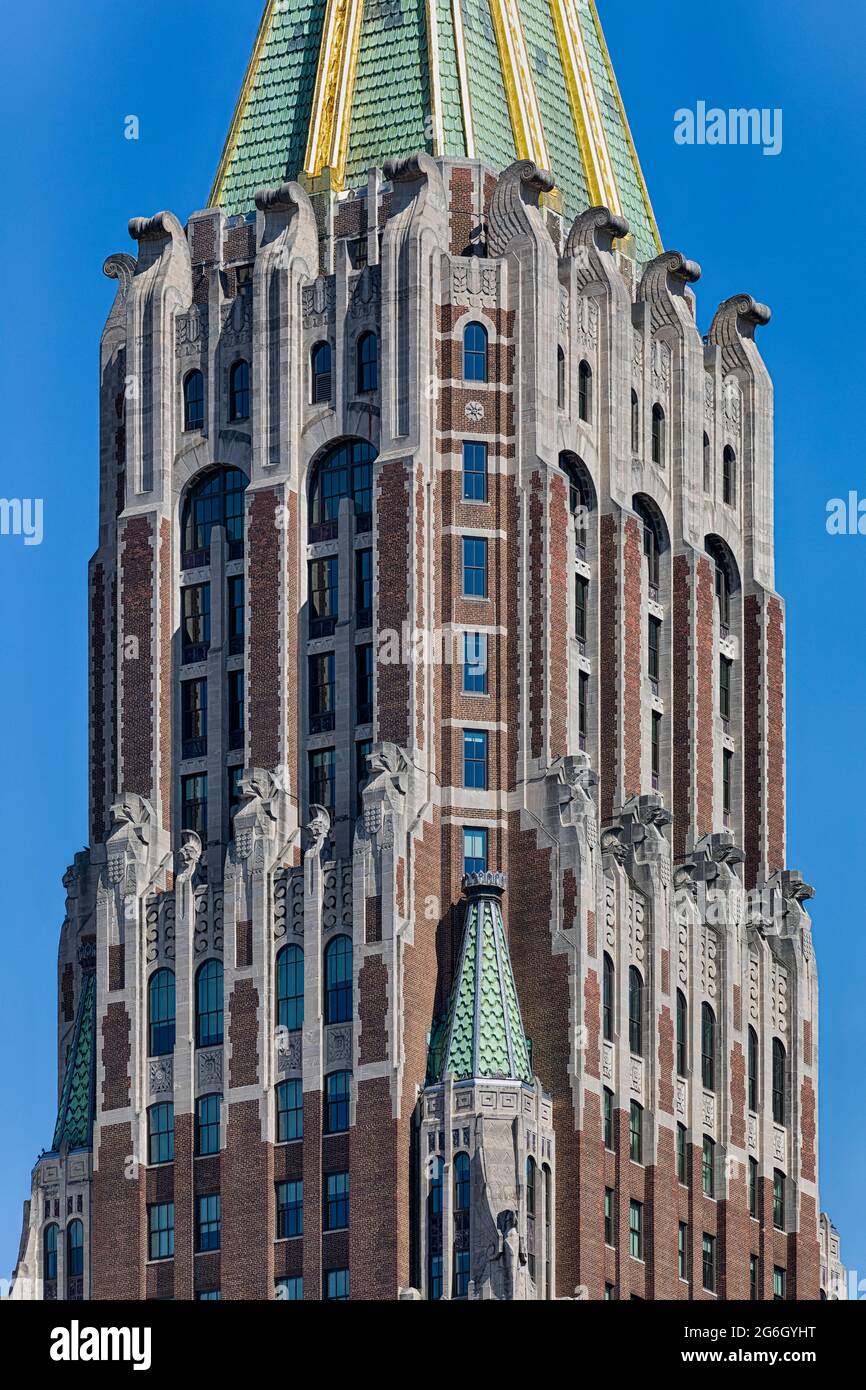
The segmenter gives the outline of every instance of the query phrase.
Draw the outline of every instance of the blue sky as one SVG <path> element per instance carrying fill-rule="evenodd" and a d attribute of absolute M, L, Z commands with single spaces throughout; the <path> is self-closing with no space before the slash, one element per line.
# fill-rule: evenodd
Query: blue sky
<path fill-rule="evenodd" d="M 665 244 L 701 262 L 697 312 L 704 332 L 720 300 L 744 289 L 772 306 L 773 321 L 759 339 L 777 387 L 777 586 L 788 604 L 789 861 L 818 889 L 813 908 L 822 1000 L 820 1125 L 822 1202 L 841 1230 L 845 1262 L 866 1274 L 866 1208 L 861 1195 L 866 1138 L 861 1052 L 866 936 L 856 885 L 864 762 L 866 536 L 829 537 L 825 529 L 827 499 L 865 490 L 860 262 L 866 234 L 866 186 L 862 180 L 863 78 L 866 8 L 843 0 L 730 0 L 723 6 L 671 0 L 663 6 L 600 0 L 599 7 Z M 7 788 L 0 807 L 0 839 L 5 851 L 0 907 L 4 940 L 0 1026 L 0 1275 L 12 1268 L 33 1158 L 51 1139 L 54 1111 L 56 944 L 65 904 L 61 875 L 86 836 L 86 564 L 96 543 L 98 338 L 115 288 L 99 269 L 108 252 L 132 249 L 125 227 L 130 216 L 170 208 L 183 219 L 205 202 L 259 18 L 261 0 L 151 0 L 145 9 L 91 0 L 84 6 L 11 5 L 4 18 L 5 53 L 0 95 L 4 144 L 0 254 L 3 278 L 0 366 L 6 435 L 0 492 L 44 499 L 44 541 L 39 547 L 0 537 L 0 585 L 6 671 L 0 692 Z M 674 112 L 698 104 L 782 109 L 783 149 L 773 158 L 752 147 L 681 146 L 674 142 Z M 139 117 L 140 139 L 124 139 L 126 116 Z"/>

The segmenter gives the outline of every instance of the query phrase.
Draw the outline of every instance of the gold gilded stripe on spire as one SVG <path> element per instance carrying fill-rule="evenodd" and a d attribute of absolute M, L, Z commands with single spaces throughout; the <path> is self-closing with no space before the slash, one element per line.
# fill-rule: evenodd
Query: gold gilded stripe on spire
<path fill-rule="evenodd" d="M 323 30 L 304 169 L 308 177 L 315 178 L 330 169 L 333 188 L 342 188 L 344 183 L 352 103 L 363 13 L 363 0 L 328 0 Z"/>
<path fill-rule="evenodd" d="M 550 169 L 550 161 L 518 7 L 517 0 L 489 0 L 499 53 L 503 79 L 517 158 L 530 160 L 545 170 Z"/>
<path fill-rule="evenodd" d="M 256 75 L 263 48 L 267 39 L 278 0 L 267 0 L 267 2 L 257 34 L 253 51 L 236 104 L 231 123 L 210 194 L 208 206 L 213 207 L 219 206 L 226 174 L 235 151 L 239 131 Z"/>
<path fill-rule="evenodd" d="M 603 119 L 592 79 L 589 61 L 577 11 L 575 0 L 549 0 L 575 132 L 586 177 L 592 205 L 606 205 L 613 213 L 622 214 L 621 201 L 604 130 Z"/>
<path fill-rule="evenodd" d="M 455 41 L 455 54 L 459 85 L 461 108 L 464 132 L 466 158 L 475 159 L 475 137 L 468 76 L 461 0 L 451 0 L 451 7 Z"/>
<path fill-rule="evenodd" d="M 445 143 L 442 105 L 437 6 L 437 0 L 425 0 L 426 30 L 431 111 L 430 115 L 432 151 L 434 157 L 443 156 Z"/>

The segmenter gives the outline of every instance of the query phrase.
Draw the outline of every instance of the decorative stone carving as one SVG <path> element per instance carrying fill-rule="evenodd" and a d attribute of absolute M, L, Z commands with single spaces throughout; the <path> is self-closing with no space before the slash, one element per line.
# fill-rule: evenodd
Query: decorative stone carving
<path fill-rule="evenodd" d="M 531 161 L 519 160 L 508 167 L 500 176 L 493 191 L 488 222 L 488 251 L 491 258 L 497 259 L 505 255 L 512 242 L 522 237 L 534 234 L 541 238 L 548 237 L 539 202 L 540 193 L 551 193 L 556 183 L 549 172 L 540 169 Z"/>
<path fill-rule="evenodd" d="M 277 1070 L 280 1075 L 286 1075 L 290 1073 L 300 1071 L 302 1063 L 302 1035 L 300 1031 L 290 1031 L 281 1027 L 277 1032 Z"/>
<path fill-rule="evenodd" d="M 786 1150 L 786 1137 L 784 1129 L 778 1127 L 774 1127 L 773 1136 L 773 1154 L 775 1159 L 784 1161 Z"/>
<path fill-rule="evenodd" d="M 485 263 L 478 258 L 472 257 L 453 265 L 451 280 L 451 298 L 453 303 L 475 308 L 496 306 L 498 299 L 498 267 Z"/>
<path fill-rule="evenodd" d="M 636 1058 L 632 1058 L 631 1063 L 630 1084 L 632 1092 L 641 1096 L 643 1089 L 643 1064 L 641 1060 Z"/>
<path fill-rule="evenodd" d="M 331 1025 L 325 1029 L 325 1052 L 327 1065 L 344 1064 L 351 1067 L 353 1047 L 352 1026 L 348 1025 Z"/>
<path fill-rule="evenodd" d="M 171 1093 L 173 1089 L 173 1058 L 168 1056 L 149 1059 L 148 1065 L 149 1073 L 149 1091 L 152 1096 Z"/>
<path fill-rule="evenodd" d="M 353 920 L 353 888 L 352 866 L 350 862 L 332 861 L 324 865 L 323 886 L 322 923 L 324 933 L 337 928 L 351 932 Z"/>
<path fill-rule="evenodd" d="M 702 1116 L 704 1125 L 709 1129 L 713 1128 L 715 1124 L 715 1098 L 711 1093 L 703 1092 Z"/>
<path fill-rule="evenodd" d="M 197 1051 L 197 1088 L 201 1091 L 222 1089 L 223 1079 L 223 1048 L 218 1048 Z"/>
<path fill-rule="evenodd" d="M 655 388 L 666 393 L 670 385 L 671 373 L 671 350 L 669 345 L 662 340 L 654 339 L 652 343 L 652 375 Z"/>
<path fill-rule="evenodd" d="M 629 948 L 632 959 L 641 964 L 645 962 L 646 948 L 645 905 L 641 894 L 631 890 L 628 900 L 628 914 Z"/>
<path fill-rule="evenodd" d="M 771 1019 L 773 1030 L 786 1037 L 788 1028 L 788 1011 L 789 991 L 788 974 L 784 966 L 774 959 L 771 965 Z"/>
<path fill-rule="evenodd" d="M 718 984 L 718 941 L 715 932 L 705 924 L 702 924 L 700 942 L 700 978 L 702 991 L 713 1001 L 717 996 Z"/>
<path fill-rule="evenodd" d="M 609 1044 L 604 1044 L 602 1054 L 602 1060 L 603 1076 L 605 1080 L 611 1080 L 613 1077 L 613 1047 Z"/>
<path fill-rule="evenodd" d="M 749 1018 L 753 1024 L 757 1024 L 759 1020 L 759 993 L 760 967 L 758 958 L 754 952 L 750 951 L 749 956 L 748 970 Z"/>
<path fill-rule="evenodd" d="M 464 412 L 467 419 L 475 423 L 479 422 L 483 419 L 484 411 L 483 404 L 479 401 L 474 399 L 467 402 L 464 408 Z"/>
<path fill-rule="evenodd" d="M 576 302 L 576 331 L 578 340 L 584 348 L 594 349 L 597 343 L 599 310 L 597 301 L 593 296 L 583 295 Z"/>
<path fill-rule="evenodd" d="M 333 315 L 335 304 L 335 277 L 319 277 L 312 285 L 304 287 L 302 291 L 302 309 L 305 327 L 325 325 Z"/>
<path fill-rule="evenodd" d="M 368 265 L 355 279 L 351 289 L 348 307 L 348 316 L 354 320 L 363 319 L 378 321 L 380 314 L 380 266 Z"/>
<path fill-rule="evenodd" d="M 221 339 L 228 347 L 250 338 L 252 326 L 252 312 L 251 289 L 245 288 L 240 290 L 233 300 L 223 308 Z"/>
<path fill-rule="evenodd" d="M 686 1111 L 686 1086 L 684 1081 L 678 1079 L 676 1085 L 676 1094 L 675 1098 L 676 1114 L 685 1116 Z"/>
<path fill-rule="evenodd" d="M 208 339 L 208 309 L 206 305 L 193 304 L 185 314 L 178 315 L 175 321 L 175 344 L 178 357 L 185 358 L 199 356 L 207 351 Z"/>
<path fill-rule="evenodd" d="M 569 292 L 564 286 L 560 286 L 559 295 L 559 312 L 558 321 L 559 331 L 561 336 L 567 337 L 569 328 Z"/>
<path fill-rule="evenodd" d="M 757 1117 L 753 1114 L 749 1114 L 748 1119 L 748 1146 L 751 1151 L 757 1152 L 758 1144 L 758 1128 Z"/>
<path fill-rule="evenodd" d="M 742 417 L 742 398 L 739 386 L 734 379 L 729 379 L 725 382 L 723 395 L 724 401 L 724 416 L 726 429 L 732 433 L 739 433 Z"/>
<path fill-rule="evenodd" d="M 705 420 L 709 421 L 713 421 L 715 417 L 715 391 L 713 378 L 706 372 L 704 380 L 705 389 L 704 394 L 704 412 Z"/>

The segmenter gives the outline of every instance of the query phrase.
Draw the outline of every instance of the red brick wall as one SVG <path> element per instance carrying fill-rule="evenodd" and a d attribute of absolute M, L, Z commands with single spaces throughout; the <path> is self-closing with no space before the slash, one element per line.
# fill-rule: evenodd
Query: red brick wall
<path fill-rule="evenodd" d="M 281 700 L 281 627 L 280 623 L 281 583 L 281 531 L 277 524 L 277 507 L 281 498 L 275 490 L 257 491 L 248 501 L 247 532 L 247 571 L 248 612 L 252 615 L 247 642 L 248 735 L 251 765 L 272 769 L 280 764 Z"/>
<path fill-rule="evenodd" d="M 121 574 L 122 674 L 122 704 L 120 716 L 120 733 L 122 784 L 126 792 L 135 792 L 150 798 L 153 794 L 153 776 L 151 756 L 153 734 L 152 651 L 152 597 L 154 586 L 153 532 L 151 517 L 137 516 L 124 523 L 122 534 Z M 135 646 L 127 643 L 130 638 L 134 639 Z"/>

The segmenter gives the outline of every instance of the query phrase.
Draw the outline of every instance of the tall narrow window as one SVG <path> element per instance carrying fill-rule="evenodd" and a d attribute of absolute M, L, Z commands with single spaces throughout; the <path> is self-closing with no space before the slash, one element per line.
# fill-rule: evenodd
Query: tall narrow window
<path fill-rule="evenodd" d="M 772 1109 L 774 1123 L 780 1126 L 786 1124 L 786 1106 L 785 1102 L 786 1080 L 786 1055 L 784 1046 L 779 1039 L 774 1037 L 772 1044 Z"/>
<path fill-rule="evenodd" d="M 612 1042 L 614 1038 L 614 989 L 615 979 L 613 961 L 606 952 L 603 958 L 603 1036 L 606 1041 Z"/>
<path fill-rule="evenodd" d="M 688 1225 L 683 1222 L 678 1222 L 678 1276 L 680 1280 L 687 1281 L 688 1277 Z"/>
<path fill-rule="evenodd" d="M 184 430 L 188 431 L 202 428 L 204 421 L 204 379 L 201 370 L 194 370 L 187 375 L 184 382 Z"/>
<path fill-rule="evenodd" d="M 66 1279 L 81 1277 L 84 1272 L 84 1233 L 82 1221 L 77 1218 L 70 1222 L 67 1229 L 66 1266 Z"/>
<path fill-rule="evenodd" d="M 759 1172 L 757 1160 L 749 1156 L 748 1165 L 748 1207 L 750 1217 L 758 1219 L 758 1207 L 759 1185 L 758 1176 Z"/>
<path fill-rule="evenodd" d="M 486 538 L 462 537 L 463 575 L 463 597 L 487 598 L 487 542 Z"/>
<path fill-rule="evenodd" d="M 357 349 L 357 389 L 360 394 L 372 392 L 378 389 L 378 338 L 374 332 L 364 332 L 358 340 Z"/>
<path fill-rule="evenodd" d="M 731 589 L 729 576 L 723 565 L 717 563 L 715 575 L 715 589 L 717 601 L 721 635 L 727 637 L 730 627 L 730 597 Z"/>
<path fill-rule="evenodd" d="M 588 719 L 589 674 L 581 669 L 578 673 L 578 740 L 580 749 L 585 750 L 587 745 Z"/>
<path fill-rule="evenodd" d="M 703 1139 L 702 1158 L 702 1183 L 704 1196 L 711 1198 L 715 1198 L 715 1144 L 712 1138 L 705 1135 Z"/>
<path fill-rule="evenodd" d="M 204 842 L 207 835 L 207 773 L 195 773 L 181 778 L 181 824 L 183 829 L 194 830 Z"/>
<path fill-rule="evenodd" d="M 714 1236 L 704 1232 L 702 1241 L 703 1289 L 709 1292 L 716 1292 L 716 1241 Z"/>
<path fill-rule="evenodd" d="M 578 573 L 575 577 L 575 636 L 581 644 L 585 644 L 587 637 L 587 610 L 589 581 L 587 577 Z"/>
<path fill-rule="evenodd" d="M 632 965 L 629 970 L 629 1043 L 631 1052 L 639 1056 L 643 1056 L 643 980 L 639 970 Z"/>
<path fill-rule="evenodd" d="M 374 675 L 373 644 L 366 644 L 355 647 L 356 663 L 356 723 L 361 724 L 369 724 L 373 717 Z"/>
<path fill-rule="evenodd" d="M 373 743 L 372 739 L 364 739 L 356 742 L 355 747 L 355 759 L 356 763 L 355 776 L 356 802 L 356 816 L 363 815 L 363 789 L 370 777 L 369 758 L 372 753 Z"/>
<path fill-rule="evenodd" d="M 773 1298 L 775 1302 L 787 1299 L 787 1292 L 786 1271 L 783 1267 L 774 1266 L 773 1275 Z"/>
<path fill-rule="evenodd" d="M 604 1193 L 603 1215 L 604 1231 L 604 1243 L 610 1247 L 615 1247 L 615 1196 L 614 1189 L 605 1186 Z"/>
<path fill-rule="evenodd" d="M 58 1228 L 57 1224 L 52 1223 L 45 1228 L 43 1239 L 43 1278 L 46 1283 L 56 1281 L 58 1263 L 57 1258 Z"/>
<path fill-rule="evenodd" d="M 653 789 L 658 789 L 661 781 L 662 717 L 661 711 L 652 710 L 651 715 L 651 779 Z"/>
<path fill-rule="evenodd" d="M 326 341 L 322 341 L 314 346 L 311 353 L 311 404 L 330 403 L 331 393 L 331 362 L 332 358 L 330 344 Z"/>
<path fill-rule="evenodd" d="M 721 718 L 727 725 L 731 716 L 731 689 L 732 661 L 724 656 L 719 657 L 719 706 Z"/>
<path fill-rule="evenodd" d="M 181 754 L 183 758 L 204 757 L 207 752 L 207 680 L 203 678 L 181 681 L 181 737 L 182 745 Z"/>
<path fill-rule="evenodd" d="M 676 1062 L 677 1074 L 682 1077 L 687 1077 L 688 1044 L 687 1040 L 688 1032 L 688 1007 L 683 991 L 677 990 L 676 1001 Z"/>
<path fill-rule="evenodd" d="M 172 1102 L 164 1102 L 150 1107 L 147 1112 L 148 1126 L 148 1162 L 153 1166 L 174 1161 L 174 1108 Z"/>
<path fill-rule="evenodd" d="M 663 467 L 665 462 L 666 428 L 665 415 L 662 407 L 657 402 L 652 408 L 651 453 L 652 462 Z"/>
<path fill-rule="evenodd" d="M 579 365 L 578 372 L 578 413 L 581 420 L 588 423 L 592 421 L 592 373 L 590 365 L 586 360 L 582 360 Z"/>
<path fill-rule="evenodd" d="M 689 1186 L 688 1157 L 688 1147 L 687 1130 L 685 1126 L 678 1123 L 677 1128 L 676 1141 L 677 1175 L 678 1181 L 685 1186 Z"/>
<path fill-rule="evenodd" d="M 714 1013 L 710 1005 L 704 1001 L 701 1012 L 701 1041 L 702 1085 L 706 1090 L 715 1091 L 716 1054 L 716 1021 Z"/>
<path fill-rule="evenodd" d="M 327 1174 L 325 1179 L 324 1231 L 346 1229 L 349 1225 L 349 1194 L 350 1176 L 347 1171 Z"/>
<path fill-rule="evenodd" d="M 703 438 L 703 488 L 705 495 L 711 492 L 711 449 L 710 440 L 708 434 L 704 431 Z"/>
<path fill-rule="evenodd" d="M 212 1093 L 196 1098 L 195 1156 L 204 1156 L 220 1153 L 220 1116 L 222 1096 L 218 1093 Z"/>
<path fill-rule="evenodd" d="M 276 1236 L 278 1240 L 294 1238 L 303 1235 L 303 1182 L 299 1180 L 276 1183 Z"/>
<path fill-rule="evenodd" d="M 325 1023 L 330 1024 L 350 1021 L 352 1016 L 352 941 L 350 937 L 341 934 L 333 938 L 324 952 L 325 978 Z"/>
<path fill-rule="evenodd" d="M 170 1258 L 174 1256 L 174 1201 L 153 1204 L 148 1206 L 148 1256 L 151 1261 Z"/>
<path fill-rule="evenodd" d="M 463 872 L 467 874 L 486 872 L 488 865 L 488 832 L 486 828 L 464 827 L 463 834 Z"/>
<path fill-rule="evenodd" d="M 427 1251 L 428 1273 L 428 1296 L 431 1301 L 439 1301 L 443 1296 L 443 1270 L 442 1263 L 443 1241 L 442 1221 L 444 1161 L 440 1155 L 434 1159 L 431 1173 L 427 1201 Z"/>
<path fill-rule="evenodd" d="M 220 1249 L 221 1239 L 221 1201 L 219 1193 L 200 1196 L 197 1198 L 196 1251 L 200 1253 Z"/>
<path fill-rule="evenodd" d="M 349 1291 L 349 1268 L 328 1269 L 324 1272 L 323 1291 L 325 1301 L 348 1301 L 350 1296 Z"/>
<path fill-rule="evenodd" d="M 566 389 L 566 360 L 564 351 L 560 344 L 557 348 L 557 404 L 559 409 L 565 409 Z"/>
<path fill-rule="evenodd" d="M 151 976 L 148 988 L 149 1018 L 149 1056 L 153 1057 L 170 1054 L 174 1050 L 176 1022 L 175 999 L 175 977 L 173 971 L 163 968 L 158 970 Z"/>
<path fill-rule="evenodd" d="M 300 1079 L 291 1079 L 278 1083 L 276 1090 L 277 1144 L 299 1141 L 303 1137 L 303 1105 L 302 1084 Z"/>
<path fill-rule="evenodd" d="M 242 359 L 233 364 L 230 371 L 229 388 L 229 417 L 232 422 L 248 419 L 250 414 L 250 372 L 249 363 Z"/>
<path fill-rule="evenodd" d="M 487 358 L 488 336 L 483 326 L 475 321 L 466 326 L 463 336 L 463 378 L 468 381 L 487 382 Z"/>
<path fill-rule="evenodd" d="M 196 980 L 196 1046 L 200 1048 L 222 1045 L 223 1041 L 223 963 L 217 959 L 210 959 L 198 969 Z"/>
<path fill-rule="evenodd" d="M 321 805 L 333 811 L 335 798 L 335 751 L 332 747 L 313 751 L 309 755 L 309 795 L 311 804 Z"/>
<path fill-rule="evenodd" d="M 633 1099 L 630 1104 L 630 1139 L 629 1154 L 631 1161 L 639 1164 L 642 1163 L 643 1115 L 643 1107 Z"/>
<path fill-rule="evenodd" d="M 614 1098 L 613 1093 L 610 1089 L 605 1087 L 603 1091 L 603 1121 L 604 1147 L 612 1152 L 615 1147 L 614 1120 Z"/>
<path fill-rule="evenodd" d="M 282 947 L 276 959 L 277 997 L 277 1025 L 292 1032 L 303 1027 L 304 1010 L 304 960 L 302 948 L 294 944 Z"/>
<path fill-rule="evenodd" d="M 333 556 L 311 561 L 309 569 L 310 615 L 310 637 L 315 638 L 329 635 L 335 630 L 338 613 L 339 577 L 337 556 Z"/>
<path fill-rule="evenodd" d="M 785 1222 L 785 1175 L 781 1170 L 775 1169 L 773 1177 L 773 1224 L 778 1230 L 783 1230 Z"/>
<path fill-rule="evenodd" d="M 488 785 L 488 736 L 486 730 L 476 730 L 464 729 L 463 734 L 463 747 L 464 787 L 472 789 L 486 789 Z"/>
<path fill-rule="evenodd" d="M 648 618 L 648 672 L 650 679 L 654 683 L 654 688 L 658 688 L 660 665 L 661 620 L 652 614 Z"/>
<path fill-rule="evenodd" d="M 454 1191 L 453 1280 L 452 1297 L 466 1297 L 468 1290 L 470 1267 L 470 1168 L 468 1155 L 464 1152 L 459 1152 L 454 1158 Z"/>
<path fill-rule="evenodd" d="M 488 641 L 487 634 L 478 632 L 463 632 L 463 648 L 462 687 L 464 693 L 487 694 L 488 686 L 488 670 L 487 655 Z"/>
<path fill-rule="evenodd" d="M 328 1134 L 342 1133 L 348 1130 L 349 1126 L 351 1087 L 351 1073 L 345 1070 L 329 1073 L 326 1078 L 325 1111 L 324 1132 Z"/>
<path fill-rule="evenodd" d="M 753 1111 L 757 1111 L 759 1102 L 759 1063 L 758 1040 L 756 1031 L 750 1026 L 748 1030 L 748 1108 Z"/>
<path fill-rule="evenodd" d="M 534 1160 L 531 1156 L 527 1159 L 526 1168 L 526 1212 L 527 1234 L 527 1259 L 529 1275 L 534 1284 L 536 1278 L 535 1229 L 536 1207 L 536 1188 L 537 1168 Z"/>
<path fill-rule="evenodd" d="M 751 1252 L 749 1259 L 750 1301 L 756 1301 L 760 1299 L 759 1262 L 759 1257 L 755 1254 Z"/>
<path fill-rule="evenodd" d="M 643 1204 L 636 1200 L 631 1200 L 629 1210 L 629 1229 L 630 1255 L 637 1259 L 643 1259 Z"/>
<path fill-rule="evenodd" d="M 631 391 L 630 414 L 631 436 L 631 448 L 634 455 L 640 454 L 640 412 L 638 394 L 633 388 Z"/>
<path fill-rule="evenodd" d="M 736 456 L 732 447 L 726 446 L 723 452 L 723 460 L 722 475 L 723 483 L 722 490 L 724 503 L 731 506 L 736 504 Z"/>
<path fill-rule="evenodd" d="M 244 576 L 229 576 L 227 583 L 227 632 L 230 656 L 243 653 L 245 626 L 245 599 Z"/>
<path fill-rule="evenodd" d="M 734 755 L 732 750 L 723 747 L 722 754 L 722 803 L 723 821 L 726 826 L 730 823 L 732 801 L 732 791 L 733 763 Z"/>
<path fill-rule="evenodd" d="M 372 622 L 373 576 L 372 549 L 363 549 L 355 551 L 355 615 L 357 628 L 369 627 Z"/>
<path fill-rule="evenodd" d="M 463 500 L 475 502 L 487 502 L 487 444 L 479 441 L 463 441 Z"/>
<path fill-rule="evenodd" d="M 242 749 L 244 745 L 245 717 L 245 674 L 243 669 L 229 671 L 227 676 L 228 692 L 228 740 L 230 749 Z"/>
<path fill-rule="evenodd" d="M 332 731 L 335 724 L 335 664 L 336 660 L 335 653 L 331 651 L 318 653 L 308 657 L 308 688 L 310 732 L 315 734 Z"/>
<path fill-rule="evenodd" d="M 183 664 L 204 660 L 208 652 L 210 641 L 210 583 L 184 586 L 181 591 L 181 658 Z"/>

